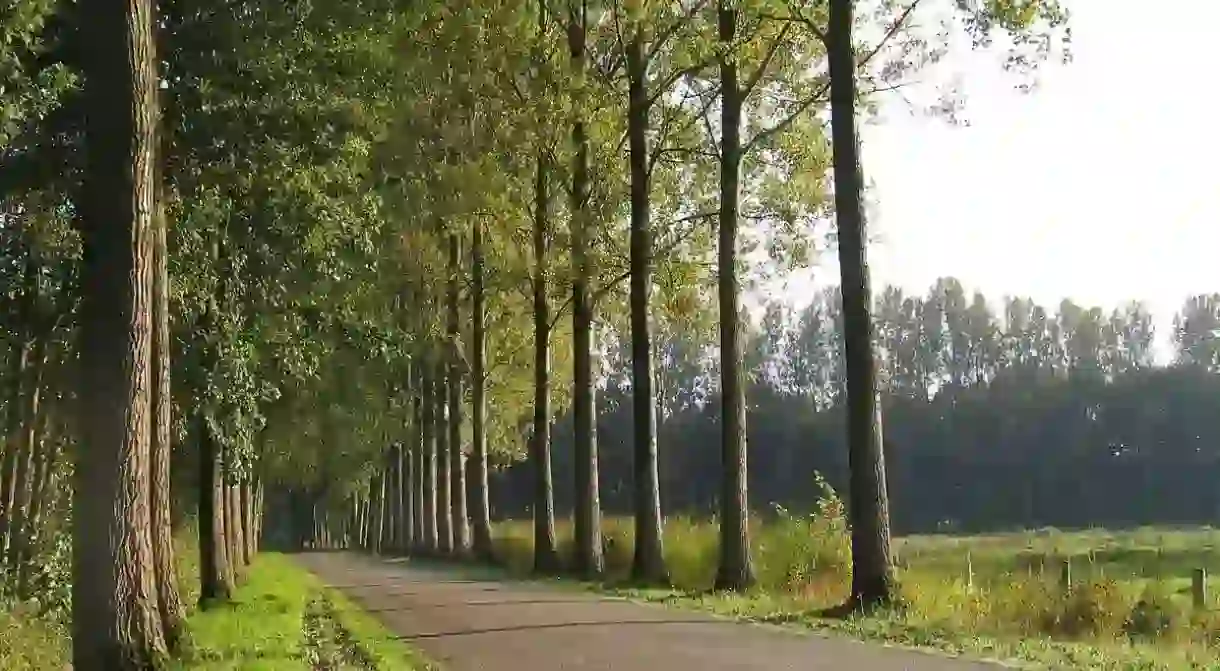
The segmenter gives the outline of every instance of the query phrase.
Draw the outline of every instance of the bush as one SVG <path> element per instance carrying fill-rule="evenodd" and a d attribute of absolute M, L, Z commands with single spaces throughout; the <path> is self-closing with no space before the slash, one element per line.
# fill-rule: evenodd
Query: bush
<path fill-rule="evenodd" d="M 821 493 L 813 513 L 798 515 L 779 506 L 775 507 L 778 518 L 768 525 L 754 525 L 759 531 L 754 549 L 760 587 L 767 590 L 799 592 L 828 579 L 843 581 L 850 572 L 850 536 L 845 506 L 831 485 L 819 474 L 815 474 L 815 485 Z"/>

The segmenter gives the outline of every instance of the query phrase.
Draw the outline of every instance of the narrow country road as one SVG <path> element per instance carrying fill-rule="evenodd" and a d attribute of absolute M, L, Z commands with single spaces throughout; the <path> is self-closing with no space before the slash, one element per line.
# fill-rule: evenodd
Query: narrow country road
<path fill-rule="evenodd" d="M 303 565 L 379 618 L 389 629 L 451 671 L 728 671 L 732 670 L 955 671 L 997 671 L 998 665 L 949 658 L 772 627 L 732 622 L 710 616 L 543 586 L 472 579 L 469 573 L 434 567 L 413 567 L 399 561 L 388 561 L 344 553 L 310 553 L 297 556 Z"/>

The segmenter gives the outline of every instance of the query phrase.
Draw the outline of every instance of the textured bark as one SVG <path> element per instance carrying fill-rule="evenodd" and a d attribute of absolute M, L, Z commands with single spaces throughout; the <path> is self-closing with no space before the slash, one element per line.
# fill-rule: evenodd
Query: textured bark
<path fill-rule="evenodd" d="M 476 559 L 487 562 L 493 561 L 493 553 L 490 518 L 486 432 L 486 373 L 485 364 L 486 342 L 483 237 L 483 219 L 477 216 L 473 219 L 472 244 L 472 360 L 472 441 L 468 475 L 473 531 L 473 552 Z"/>
<path fill-rule="evenodd" d="M 596 409 L 592 349 L 594 307 L 590 287 L 590 279 L 593 274 L 587 248 L 589 231 L 588 192 L 588 147 L 583 112 L 583 100 L 578 100 L 574 106 L 572 137 L 574 152 L 572 171 L 572 253 L 574 265 L 573 290 L 573 415 L 575 471 L 574 540 L 574 570 L 582 577 L 593 579 L 605 573 L 602 543 L 596 431 Z M 571 6 L 568 29 L 568 47 L 573 70 L 582 80 L 585 63 L 586 19 L 582 1 L 579 8 Z"/>
<path fill-rule="evenodd" d="M 370 495 L 371 505 L 371 518 L 369 535 L 371 551 L 377 554 L 381 554 L 383 536 L 385 509 L 385 484 L 383 474 L 379 472 L 373 476 Z"/>
<path fill-rule="evenodd" d="M 850 478 L 849 512 L 851 524 L 852 566 L 852 607 L 869 608 L 891 602 L 893 593 L 893 578 L 890 563 L 890 530 L 884 459 L 877 388 L 875 355 L 872 344 L 871 289 L 866 253 L 866 225 L 862 203 L 863 180 L 859 160 L 856 120 L 856 77 L 852 38 L 853 0 L 830 0 L 827 42 L 831 89 L 833 165 L 843 308 Z"/>
<path fill-rule="evenodd" d="M 230 598 L 233 586 L 225 544 L 223 509 L 221 502 L 221 458 L 219 446 L 205 420 L 200 415 L 197 419 L 197 433 L 200 475 L 199 486 L 198 516 L 200 554 L 200 572 L 201 588 L 199 600 L 200 607 L 206 609 L 217 602 L 226 601 Z"/>
<path fill-rule="evenodd" d="M 556 540 L 553 485 L 550 452 L 550 361 L 547 251 L 549 232 L 548 216 L 547 169 L 545 153 L 538 151 L 535 187 L 535 216 L 533 232 L 533 248 L 535 260 L 535 270 L 533 283 L 535 358 L 534 400 L 531 451 L 531 461 L 534 473 L 533 517 L 534 525 L 534 570 L 540 573 L 554 573 L 560 568 Z"/>
<path fill-rule="evenodd" d="M 741 325 L 740 285 L 736 267 L 741 153 L 741 113 L 744 95 L 739 83 L 736 58 L 730 54 L 720 58 L 721 92 L 721 132 L 718 282 L 719 296 L 721 365 L 721 432 L 722 489 L 720 497 L 720 554 L 715 586 L 720 589 L 746 589 L 755 582 L 750 557 L 748 525 L 746 418 L 744 374 L 744 352 Z M 719 41 L 724 48 L 731 49 L 736 37 L 738 10 L 732 0 L 719 0 L 717 9 Z"/>
<path fill-rule="evenodd" d="M 169 650 L 177 650 L 181 644 L 185 625 L 185 609 L 179 591 L 174 559 L 173 534 L 171 518 L 171 471 L 172 427 L 171 364 L 172 336 L 170 332 L 167 220 L 163 188 L 158 178 L 158 193 L 154 225 L 152 351 L 152 371 L 151 394 L 152 418 L 150 460 L 150 478 L 151 536 L 159 611 Z"/>
<path fill-rule="evenodd" d="M 422 436 L 423 444 L 421 455 L 421 483 L 423 506 L 423 547 L 426 553 L 435 554 L 439 548 L 439 541 L 437 515 L 437 472 L 436 463 L 437 455 L 436 442 L 437 424 L 435 394 L 437 386 L 434 382 L 438 366 L 428 357 L 425 361 L 425 371 L 422 382 L 423 388 L 422 406 L 423 428 Z"/>
<path fill-rule="evenodd" d="M 240 503 L 239 484 L 229 484 L 225 491 L 226 515 L 226 529 L 228 541 L 227 549 L 236 580 L 240 582 L 244 576 L 243 572 L 246 565 L 243 560 L 244 554 L 244 516 L 242 515 Z"/>
<path fill-rule="evenodd" d="M 82 239 L 82 289 L 80 341 L 82 376 L 80 403 L 83 445 L 77 453 L 73 523 L 72 667 L 77 671 L 116 671 L 156 668 L 164 664 L 168 655 L 158 612 L 150 534 L 149 489 L 150 387 L 154 178 L 153 158 L 156 135 L 157 60 L 154 53 L 154 21 L 152 0 L 128 0 L 124 2 L 84 2 L 78 7 L 81 44 L 83 50 L 86 160 L 84 184 L 78 204 Z"/>
<path fill-rule="evenodd" d="M 668 583 L 668 574 L 664 560 L 662 539 L 655 406 L 648 307 L 651 278 L 652 233 L 650 219 L 650 184 L 647 139 L 649 101 L 647 87 L 647 64 L 643 28 L 637 25 L 627 47 L 627 62 L 629 95 L 628 128 L 631 214 L 630 219 L 630 298 L 634 463 L 634 511 L 635 543 L 631 575 L 635 581 L 659 584 Z"/>

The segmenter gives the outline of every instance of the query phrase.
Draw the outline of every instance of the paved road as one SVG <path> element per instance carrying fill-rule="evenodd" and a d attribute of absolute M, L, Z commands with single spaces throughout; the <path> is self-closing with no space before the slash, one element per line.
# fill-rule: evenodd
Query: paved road
<path fill-rule="evenodd" d="M 435 567 L 419 567 L 344 553 L 311 553 L 298 556 L 303 565 L 379 618 L 389 629 L 439 662 L 446 671 L 725 671 L 755 670 L 930 671 L 998 671 L 999 665 L 955 659 L 766 626 L 746 624 L 617 599 L 536 585 L 471 579 L 470 575 Z"/>

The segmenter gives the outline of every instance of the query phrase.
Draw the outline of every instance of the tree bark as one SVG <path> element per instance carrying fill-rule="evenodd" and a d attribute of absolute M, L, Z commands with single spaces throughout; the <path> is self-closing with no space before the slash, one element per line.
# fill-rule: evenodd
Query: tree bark
<path fill-rule="evenodd" d="M 32 359 L 34 341 L 26 335 L 21 341 L 12 357 L 10 364 L 9 377 L 10 384 L 8 410 L 3 438 L 6 444 L 0 469 L 0 560 L 6 557 L 11 538 L 11 529 L 16 501 L 18 463 L 21 452 L 20 448 L 22 420 L 23 396 L 26 392 L 25 385 Z M 21 319 L 28 320 L 28 312 L 23 307 Z M 23 298 L 22 305 L 26 304 Z"/>
<path fill-rule="evenodd" d="M 47 364 L 46 354 L 47 334 L 36 334 L 31 352 L 31 365 L 26 372 L 27 376 L 21 400 L 21 420 L 18 438 L 14 447 L 17 454 L 16 467 L 13 480 L 13 504 L 9 527 L 9 538 L 5 558 L 8 568 L 20 574 L 22 569 L 21 557 L 28 544 L 30 531 L 29 516 L 33 490 L 34 454 L 38 439 L 37 432 L 42 411 L 43 379 Z"/>
<path fill-rule="evenodd" d="M 443 555 L 450 555 L 453 551 L 452 498 L 450 489 L 451 479 L 451 446 L 449 445 L 447 388 L 450 369 L 448 353 L 442 348 L 437 352 L 438 358 L 436 368 L 438 373 L 434 380 L 435 385 L 433 398 L 435 406 L 434 410 L 436 449 L 437 530 L 438 542 L 438 551 Z"/>
<path fill-rule="evenodd" d="M 715 585 L 718 589 L 746 589 L 754 583 L 749 544 L 748 520 L 745 388 L 743 377 L 744 351 L 740 320 L 740 291 L 737 270 L 737 244 L 741 147 L 740 131 L 743 96 L 739 83 L 736 56 L 729 51 L 720 57 L 721 91 L 721 154 L 718 279 L 720 324 L 721 371 L 722 489 L 720 499 L 720 559 Z M 736 38 L 737 8 L 733 0 L 718 0 L 718 32 L 722 48 L 731 49 Z"/>
<path fill-rule="evenodd" d="M 533 517 L 534 525 L 534 570 L 540 573 L 555 573 L 560 567 L 556 539 L 550 437 L 550 361 L 547 251 L 549 231 L 548 218 L 547 166 L 544 152 L 540 149 L 537 155 L 535 190 L 535 216 L 533 232 L 533 247 L 535 262 L 533 286 L 535 352 L 535 372 L 533 422 L 533 434 L 531 442 L 531 458 L 534 474 Z"/>
<path fill-rule="evenodd" d="M 465 469 L 461 441 L 462 415 L 462 384 L 463 368 L 460 347 L 459 275 L 460 269 L 460 242 L 457 233 L 450 233 L 448 243 L 448 290 L 447 359 L 449 363 L 448 388 L 448 435 L 451 505 L 451 523 L 453 539 L 453 552 L 460 556 L 468 555 L 471 547 L 469 522 L 467 510 Z"/>
<path fill-rule="evenodd" d="M 86 166 L 78 213 L 83 247 L 80 345 L 82 433 L 89 443 L 77 453 L 73 526 L 72 664 L 75 671 L 117 671 L 156 668 L 166 663 L 168 654 L 158 612 L 150 532 L 149 493 L 151 314 L 155 142 L 157 121 L 157 59 L 154 52 L 154 7 L 151 0 L 83 3 L 79 8 L 84 71 Z"/>
<path fill-rule="evenodd" d="M 425 431 L 424 390 L 427 368 L 424 362 L 416 360 L 413 380 L 414 390 L 412 398 L 412 414 L 414 429 L 412 437 L 415 442 L 411 455 L 413 512 L 412 521 L 414 544 L 412 549 L 417 553 L 427 550 L 425 535 L 425 474 Z"/>
<path fill-rule="evenodd" d="M 162 180 L 157 178 L 156 218 L 154 222 L 152 357 L 152 376 L 151 395 L 152 415 L 150 474 L 151 537 L 159 611 L 169 649 L 175 652 L 180 646 L 185 630 L 185 608 L 180 595 L 174 559 L 173 532 L 171 518 L 171 472 L 172 428 L 171 363 L 172 339 L 169 312 L 168 227 Z"/>
<path fill-rule="evenodd" d="M 592 272 L 587 246 L 589 227 L 588 198 L 588 151 L 582 97 L 574 103 L 572 139 L 575 150 L 572 171 L 572 252 L 574 264 L 573 291 L 573 341 L 574 367 L 573 416 L 575 472 L 574 547 L 575 569 L 578 575 L 590 579 L 598 578 L 605 572 L 602 543 L 596 429 L 596 409 L 592 349 L 593 305 L 590 287 Z M 573 69 L 580 82 L 584 79 L 586 28 L 583 1 L 580 8 L 571 7 L 568 30 L 568 46 Z"/>
<path fill-rule="evenodd" d="M 373 476 L 371 487 L 371 523 L 369 536 L 372 552 L 379 555 L 382 551 L 382 544 L 384 525 L 385 481 L 381 470 Z"/>
<path fill-rule="evenodd" d="M 421 453 L 421 472 L 423 524 L 424 533 L 423 544 L 426 553 L 435 554 L 439 549 L 439 540 L 437 514 L 437 448 L 436 443 L 437 423 L 435 398 L 437 385 L 435 383 L 439 367 L 430 355 L 426 355 L 424 361 L 424 374 L 422 378 L 423 395 L 422 400 L 423 432 L 423 449 Z"/>
<path fill-rule="evenodd" d="M 199 442 L 200 470 L 198 513 L 201 588 L 199 603 L 200 609 L 206 609 L 218 602 L 228 601 L 234 588 L 225 545 L 223 510 L 221 503 L 221 458 L 219 446 L 201 410 L 197 410 L 197 438 Z"/>
<path fill-rule="evenodd" d="M 485 417 L 486 408 L 485 331 L 484 257 L 483 246 L 483 219 L 475 216 L 472 234 L 472 336 L 473 369 L 471 375 L 472 389 L 472 439 L 469 480 L 473 528 L 473 554 L 478 561 L 490 562 L 494 559 L 491 530 L 488 479 L 488 466 Z"/>
<path fill-rule="evenodd" d="M 863 180 L 859 160 L 855 114 L 856 96 L 856 64 L 852 40 L 853 0 L 830 0 L 827 36 L 831 92 L 833 165 L 843 308 L 850 478 L 849 510 L 851 525 L 852 565 L 852 607 L 869 608 L 886 604 L 892 601 L 893 583 L 890 561 L 889 511 L 877 389 L 875 355 L 872 344 L 871 291 L 866 252 L 866 225 L 862 203 Z"/>
<path fill-rule="evenodd" d="M 243 560 L 244 556 L 244 517 L 241 512 L 239 489 L 242 486 L 238 483 L 227 485 L 225 493 L 226 505 L 226 528 L 228 539 L 228 550 L 231 564 L 233 568 L 236 580 L 240 582 L 244 577 L 243 571 L 246 565 Z"/>
<path fill-rule="evenodd" d="M 41 547 L 43 530 L 42 523 L 44 512 L 50 508 L 54 494 L 52 486 L 52 476 L 59 457 L 59 436 L 53 435 L 51 417 L 60 410 L 49 403 L 42 413 L 36 451 L 35 471 L 32 482 L 31 511 L 29 515 L 29 533 L 25 535 L 26 539 L 25 546 L 20 560 L 18 578 L 18 594 L 26 596 L 30 595 L 29 582 L 34 554 Z"/>
<path fill-rule="evenodd" d="M 634 461 L 634 502 L 635 546 L 631 573 L 634 580 L 645 583 L 665 584 L 669 581 L 663 554 L 658 465 L 658 454 L 648 308 L 651 273 L 652 234 L 650 220 L 650 184 L 647 140 L 648 116 L 647 65 L 642 24 L 636 24 L 627 47 L 629 99 L 628 122 L 631 213 L 630 218 L 630 301 Z"/>

